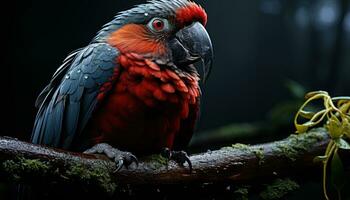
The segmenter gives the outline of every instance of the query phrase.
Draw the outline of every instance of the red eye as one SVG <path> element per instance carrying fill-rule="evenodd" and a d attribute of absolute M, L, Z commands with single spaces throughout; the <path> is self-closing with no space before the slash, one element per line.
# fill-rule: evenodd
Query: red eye
<path fill-rule="evenodd" d="M 152 23 L 153 28 L 157 31 L 162 31 L 164 29 L 165 25 L 163 21 L 159 19 L 155 19 Z"/>

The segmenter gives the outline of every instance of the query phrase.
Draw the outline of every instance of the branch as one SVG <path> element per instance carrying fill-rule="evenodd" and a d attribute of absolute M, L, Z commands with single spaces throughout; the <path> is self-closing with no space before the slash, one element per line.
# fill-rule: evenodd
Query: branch
<path fill-rule="evenodd" d="M 103 156 L 74 153 L 56 149 L 44 147 L 24 142 L 9 138 L 0 137 L 0 176 L 9 178 L 9 177 L 17 181 L 31 183 L 35 180 L 37 182 L 79 183 L 100 188 L 105 191 L 109 192 L 113 192 L 117 184 L 174 184 L 200 182 L 220 182 L 233 181 L 237 182 L 246 181 L 250 181 L 254 179 L 271 177 L 275 174 L 287 174 L 291 171 L 313 169 L 320 164 L 313 162 L 314 156 L 323 155 L 326 147 L 329 141 L 328 133 L 323 129 L 316 129 L 306 134 L 298 135 L 293 135 L 281 141 L 259 145 L 250 146 L 238 144 L 215 151 L 190 156 L 194 170 L 190 175 L 187 166 L 181 167 L 172 162 L 167 163 L 159 156 L 152 156 L 141 160 L 138 167 L 132 166 L 131 169 L 123 169 L 116 173 L 115 170 L 115 164 Z"/>

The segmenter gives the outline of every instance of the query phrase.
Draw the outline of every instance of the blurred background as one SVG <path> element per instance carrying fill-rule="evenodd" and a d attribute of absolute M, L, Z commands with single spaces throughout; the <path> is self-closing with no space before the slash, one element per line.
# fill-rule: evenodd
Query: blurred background
<path fill-rule="evenodd" d="M 332 96 L 343 95 L 350 95 L 350 5 L 348 0 L 229 0 L 211 1 L 197 0 L 207 11 L 209 18 L 207 28 L 213 42 L 215 53 L 215 61 L 211 76 L 203 90 L 204 94 L 201 118 L 196 135 L 192 142 L 192 150 L 197 151 L 234 142 L 256 143 L 284 137 L 294 131 L 292 121 L 293 116 L 303 100 L 304 93 L 313 90 L 327 90 Z M 101 26 L 111 20 L 116 13 L 146 1 L 136 0 L 106 0 L 102 1 L 82 0 L 70 1 L 66 0 L 54 1 L 35 0 L 20 1 L 16 0 L 11 2 L 5 9 L 9 11 L 2 18 L 3 40 L 1 66 L 1 113 L 3 117 L 0 128 L 0 135 L 9 135 L 25 140 L 29 139 L 36 111 L 34 104 L 36 97 L 49 81 L 52 75 L 63 60 L 71 51 L 87 45 Z M 321 189 L 317 186 L 320 193 Z"/>
<path fill-rule="evenodd" d="M 204 96 L 201 120 L 198 126 L 198 133 L 234 123 L 243 123 L 261 121 L 271 117 L 271 111 L 282 102 L 290 101 L 297 95 L 302 96 L 301 88 L 307 91 L 320 89 L 329 91 L 333 95 L 350 95 L 350 12 L 348 0 L 256 0 L 252 1 L 236 0 L 207 1 L 197 0 L 207 11 L 209 16 L 208 29 L 213 41 L 215 52 L 215 63 L 210 79 L 204 87 Z M 80 0 L 70 1 L 66 0 L 54 1 L 33 0 L 21 1 L 16 0 L 9 5 L 10 12 L 2 16 L 5 47 L 1 66 L 2 82 L 2 120 L 0 128 L 0 135 L 11 135 L 24 139 L 29 138 L 36 111 L 34 104 L 35 98 L 49 81 L 52 75 L 63 60 L 71 51 L 87 45 L 101 26 L 111 20 L 117 12 L 129 8 L 133 5 L 144 2 L 140 0 L 106 0 L 102 1 Z M 290 113 L 282 112 L 276 119 L 290 115 Z"/>

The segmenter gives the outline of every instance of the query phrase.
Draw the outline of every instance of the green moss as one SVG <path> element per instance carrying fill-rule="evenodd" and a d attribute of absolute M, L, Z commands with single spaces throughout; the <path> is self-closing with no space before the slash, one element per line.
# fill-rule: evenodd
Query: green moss
<path fill-rule="evenodd" d="M 77 179 L 82 181 L 84 183 L 91 184 L 95 184 L 99 185 L 102 189 L 109 193 L 113 193 L 114 192 L 116 188 L 116 184 L 108 172 L 108 170 L 103 167 L 103 166 L 95 168 L 89 168 L 86 166 L 79 164 L 70 167 L 66 172 L 68 176 L 77 178 Z"/>
<path fill-rule="evenodd" d="M 264 161 L 264 149 L 262 148 L 252 147 L 249 145 L 238 143 L 237 144 L 233 144 L 231 147 L 225 148 L 227 149 L 232 148 L 234 149 L 243 151 L 247 153 L 251 153 L 255 155 L 258 159 L 259 161 L 259 165 L 261 165 Z"/>
<path fill-rule="evenodd" d="M 232 146 L 227 146 L 225 147 L 221 147 L 220 150 L 228 151 L 232 151 L 233 150 Z"/>
<path fill-rule="evenodd" d="M 311 146 L 319 141 L 326 139 L 324 135 L 325 129 L 323 128 L 312 129 L 308 134 L 295 135 L 291 135 L 286 141 L 276 143 L 275 151 L 282 154 L 286 157 L 292 161 L 294 161 L 298 158 L 300 154 L 308 150 Z M 253 147 L 249 145 L 237 143 L 230 146 L 221 148 L 221 150 L 237 150 L 242 151 L 246 153 L 253 153 L 259 160 L 259 166 L 264 162 L 265 155 L 264 154 L 264 149 L 262 148 Z"/>
<path fill-rule="evenodd" d="M 252 150 L 255 155 L 258 159 L 259 161 L 259 165 L 263 164 L 264 162 L 265 155 L 264 154 L 264 149 L 262 148 L 257 148 L 259 149 L 254 149 Z"/>
<path fill-rule="evenodd" d="M 111 193 L 115 190 L 116 186 L 107 170 L 103 166 L 95 168 L 89 168 L 85 166 L 81 165 L 74 165 L 69 167 L 69 168 L 65 173 L 61 174 L 61 178 L 64 178 L 68 180 L 72 178 L 80 180 L 85 184 L 95 184 L 99 186 L 104 190 Z M 9 174 L 11 174 L 13 179 L 16 181 L 20 180 L 24 174 L 36 174 L 42 177 L 48 174 L 52 175 L 58 172 L 58 169 L 54 169 L 48 162 L 44 162 L 37 159 L 16 158 L 16 159 L 4 161 L 2 164 L 2 168 Z"/>
<path fill-rule="evenodd" d="M 7 160 L 2 163 L 2 168 L 7 172 L 10 174 L 12 174 L 12 178 L 15 180 L 19 180 L 20 178 L 20 176 L 18 174 L 19 164 L 12 160 Z"/>
<path fill-rule="evenodd" d="M 250 146 L 245 144 L 237 143 L 238 144 L 233 144 L 231 147 L 235 149 L 240 149 L 238 150 L 246 151 L 250 152 Z"/>
<path fill-rule="evenodd" d="M 168 159 L 158 154 L 153 155 L 149 156 L 148 156 L 142 159 L 146 162 L 150 164 L 152 168 L 157 169 L 161 168 L 162 167 L 167 166 L 169 161 Z"/>
<path fill-rule="evenodd" d="M 37 159 L 29 159 L 19 158 L 15 160 L 8 160 L 4 162 L 3 163 L 3 168 L 9 172 L 15 172 L 21 170 L 21 171 L 38 172 L 47 172 L 47 171 L 50 167 L 47 162 L 43 162 Z"/>
<path fill-rule="evenodd" d="M 25 173 L 38 174 L 46 174 L 48 170 L 49 170 L 51 166 L 47 162 L 43 162 L 37 159 L 36 159 L 35 159 L 15 158 L 17 159 L 4 161 L 2 164 L 2 168 L 7 172 L 12 175 L 15 180 L 19 180 L 21 178 L 21 174 Z"/>
<path fill-rule="evenodd" d="M 280 199 L 289 193 L 297 189 L 299 189 L 300 186 L 295 182 L 287 178 L 285 179 L 276 179 L 271 185 L 267 185 L 265 189 L 265 190 L 260 193 L 260 197 L 265 200 L 271 200 Z"/>
<path fill-rule="evenodd" d="M 281 144 L 276 147 L 283 153 L 284 157 L 285 156 L 290 159 L 290 160 L 294 162 L 297 158 L 299 154 L 294 147 L 292 147 L 287 144 Z"/>
<path fill-rule="evenodd" d="M 320 133 L 325 130 L 323 129 L 316 129 L 311 131 L 307 134 L 296 135 L 292 135 L 286 140 L 289 142 L 281 142 L 276 145 L 276 150 L 283 154 L 284 156 L 288 158 L 292 161 L 296 160 L 300 154 L 306 151 L 314 144 L 321 140 L 324 140 L 324 134 Z"/>
<path fill-rule="evenodd" d="M 244 186 L 237 188 L 234 192 L 234 196 L 235 198 L 233 199 L 240 200 L 249 200 L 249 186 Z"/>
<path fill-rule="evenodd" d="M 34 160 L 26 159 L 22 159 L 22 164 L 24 168 L 26 168 L 31 171 L 34 172 L 47 173 L 47 169 L 48 171 L 50 167 L 48 163 L 40 161 L 41 160 Z"/>

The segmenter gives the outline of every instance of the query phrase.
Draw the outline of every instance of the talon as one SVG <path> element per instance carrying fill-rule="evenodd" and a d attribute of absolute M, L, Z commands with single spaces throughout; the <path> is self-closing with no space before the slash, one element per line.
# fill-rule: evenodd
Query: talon
<path fill-rule="evenodd" d="M 190 175 L 192 172 L 192 168 L 193 170 L 192 165 L 192 164 L 188 156 L 186 154 L 186 158 L 185 158 L 187 163 L 188 163 L 190 171 Z"/>
<path fill-rule="evenodd" d="M 137 167 L 139 166 L 139 162 L 136 156 L 132 155 L 131 158 L 132 162 L 131 160 L 131 163 L 135 163 Z"/>
<path fill-rule="evenodd" d="M 132 163 L 135 163 L 138 168 L 138 161 L 136 157 L 132 154 L 128 152 L 124 152 L 112 147 L 109 144 L 103 143 L 96 145 L 90 149 L 87 150 L 83 153 L 91 154 L 95 154 L 97 153 L 101 154 L 105 154 L 108 158 L 113 159 L 116 165 L 116 169 L 115 172 L 119 171 L 124 165 L 127 169 Z"/>
<path fill-rule="evenodd" d="M 124 166 L 128 167 L 129 166 L 133 163 L 135 163 L 138 168 L 138 159 L 133 155 L 131 154 L 125 157 L 124 158 Z"/>
<path fill-rule="evenodd" d="M 116 166 L 117 166 L 115 171 L 113 172 L 115 173 L 119 171 L 120 171 L 124 164 L 124 163 L 123 159 L 118 159 L 120 160 L 115 160 Z"/>
<path fill-rule="evenodd" d="M 170 149 L 168 148 L 164 148 L 161 153 L 161 157 L 162 156 L 165 158 L 170 159 L 172 154 Z"/>
<path fill-rule="evenodd" d="M 93 154 L 97 152 L 93 149 L 89 149 L 83 152 L 85 154 Z"/>
<path fill-rule="evenodd" d="M 182 151 L 171 151 L 170 149 L 166 148 L 165 147 L 161 153 L 161 157 L 162 156 L 170 160 L 172 160 L 176 162 L 178 164 L 182 166 L 184 166 L 184 162 L 185 164 L 187 161 L 189 168 L 191 174 L 192 172 L 192 164 L 189 158 L 189 157 L 186 152 Z"/>

